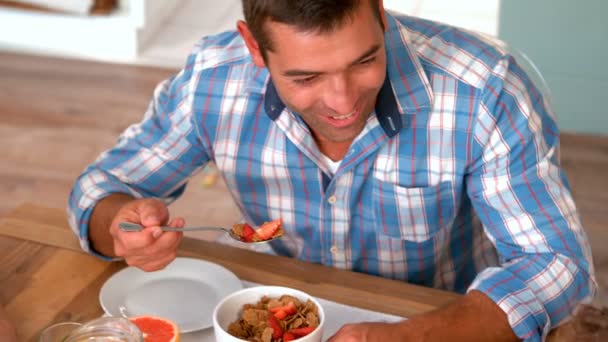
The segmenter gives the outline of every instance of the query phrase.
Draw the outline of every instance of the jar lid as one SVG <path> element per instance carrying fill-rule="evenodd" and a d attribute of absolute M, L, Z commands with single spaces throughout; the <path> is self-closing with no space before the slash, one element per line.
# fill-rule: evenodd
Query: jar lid
<path fill-rule="evenodd" d="M 80 342 L 84 341 L 91 342 L 100 341 L 133 342 L 143 342 L 143 336 L 140 330 L 131 322 L 127 319 L 120 317 L 102 317 L 89 322 L 73 331 L 64 342 Z"/>

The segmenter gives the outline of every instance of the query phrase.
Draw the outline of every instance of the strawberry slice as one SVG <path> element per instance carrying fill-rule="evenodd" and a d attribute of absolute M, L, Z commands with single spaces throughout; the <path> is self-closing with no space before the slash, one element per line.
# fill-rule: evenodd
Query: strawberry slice
<path fill-rule="evenodd" d="M 270 312 L 275 313 L 282 310 L 283 311 L 285 311 L 288 315 L 295 314 L 297 311 L 297 309 L 295 305 L 291 300 L 287 305 L 274 307 L 269 309 Z"/>
<path fill-rule="evenodd" d="M 254 229 L 249 225 L 246 223 L 244 223 L 243 226 L 242 230 L 242 234 L 241 236 L 243 241 L 248 242 L 252 242 L 253 240 L 253 236 L 255 233 Z"/>
<path fill-rule="evenodd" d="M 269 309 L 270 312 L 273 313 L 276 318 L 280 320 L 284 319 L 286 317 L 297 313 L 297 309 L 294 303 L 292 302 L 288 302 L 288 304 L 283 306 L 275 307 Z"/>
<path fill-rule="evenodd" d="M 270 222 L 266 222 L 256 229 L 255 232 L 262 240 L 267 240 L 271 238 L 279 228 L 282 223 L 282 219 L 278 219 Z"/>
<path fill-rule="evenodd" d="M 292 341 L 296 339 L 296 336 L 288 332 L 285 332 L 283 335 L 283 341 L 285 342 Z"/>
<path fill-rule="evenodd" d="M 316 327 L 308 326 L 310 327 L 306 327 L 290 329 L 290 330 L 286 332 L 289 333 L 299 338 L 305 336 L 309 334 L 316 329 Z"/>
<path fill-rule="evenodd" d="M 274 316 L 270 315 L 269 318 L 269 325 L 273 330 L 273 339 L 278 339 L 282 337 L 284 332 L 279 322 Z"/>
<path fill-rule="evenodd" d="M 279 320 L 283 320 L 284 319 L 288 316 L 286 312 L 282 310 L 280 310 L 274 313 L 274 317 Z"/>

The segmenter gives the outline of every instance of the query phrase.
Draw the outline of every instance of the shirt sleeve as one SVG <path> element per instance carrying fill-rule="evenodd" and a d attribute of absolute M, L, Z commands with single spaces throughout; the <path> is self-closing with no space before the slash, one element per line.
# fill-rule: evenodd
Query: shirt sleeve
<path fill-rule="evenodd" d="M 138 198 L 157 198 L 169 204 L 181 195 L 189 178 L 203 167 L 209 161 L 209 153 L 200 142 L 196 126 L 193 121 L 191 93 L 195 87 L 191 73 L 193 68 L 191 64 L 175 76 L 159 84 L 155 89 L 153 98 L 141 122 L 130 126 L 121 134 L 116 145 L 99 156 L 95 162 L 88 166 L 77 179 L 69 197 L 68 206 L 68 217 L 71 228 L 79 238 L 82 249 L 102 258 L 106 258 L 91 249 L 88 236 L 88 223 L 93 209 L 100 200 L 113 193 L 126 193 Z M 189 64 L 195 63 L 194 57 L 190 57 Z"/>
<path fill-rule="evenodd" d="M 558 153 L 559 136 L 554 116 L 547 102 L 512 58 L 505 57 L 494 69 L 481 93 L 481 101 L 472 136 L 472 159 L 467 177 L 467 190 L 476 212 L 483 224 L 485 232 L 497 249 L 500 263 L 499 267 L 487 268 L 478 275 L 468 291 L 477 290 L 486 294 L 507 314 L 509 322 L 517 336 L 528 341 L 543 340 L 550 329 L 570 317 L 578 304 L 591 299 L 596 290 L 590 247 L 570 192 L 566 177 L 559 164 Z"/>

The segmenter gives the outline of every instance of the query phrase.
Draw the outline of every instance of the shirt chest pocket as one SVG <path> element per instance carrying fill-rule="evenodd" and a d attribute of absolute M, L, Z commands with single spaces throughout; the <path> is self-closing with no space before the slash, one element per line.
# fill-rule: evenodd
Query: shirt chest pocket
<path fill-rule="evenodd" d="M 438 232 L 452 223 L 455 211 L 455 205 L 452 182 L 447 181 L 428 187 L 407 188 L 387 182 L 377 181 L 373 189 L 373 209 L 375 226 L 378 233 L 405 240 L 416 242 L 422 242 L 430 239 Z"/>

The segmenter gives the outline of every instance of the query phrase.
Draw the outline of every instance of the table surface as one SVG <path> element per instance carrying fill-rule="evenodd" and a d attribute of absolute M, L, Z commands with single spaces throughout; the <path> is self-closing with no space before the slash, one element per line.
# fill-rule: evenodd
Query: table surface
<path fill-rule="evenodd" d="M 85 322 L 104 314 L 97 299 L 100 288 L 109 277 L 126 266 L 123 262 L 106 262 L 82 252 L 76 238 L 68 228 L 65 211 L 26 203 L 18 207 L 0 220 L 0 299 L 17 328 L 20 341 L 34 341 L 41 329 L 55 322 L 72 321 Z M 264 254 L 207 241 L 185 237 L 178 252 L 179 256 L 202 259 L 222 265 L 236 274 L 240 279 L 261 284 L 287 286 L 305 291 L 314 296 L 356 307 L 406 317 L 434 309 L 458 298 L 458 294 L 427 288 L 354 272 L 339 270 L 289 258 Z"/>

